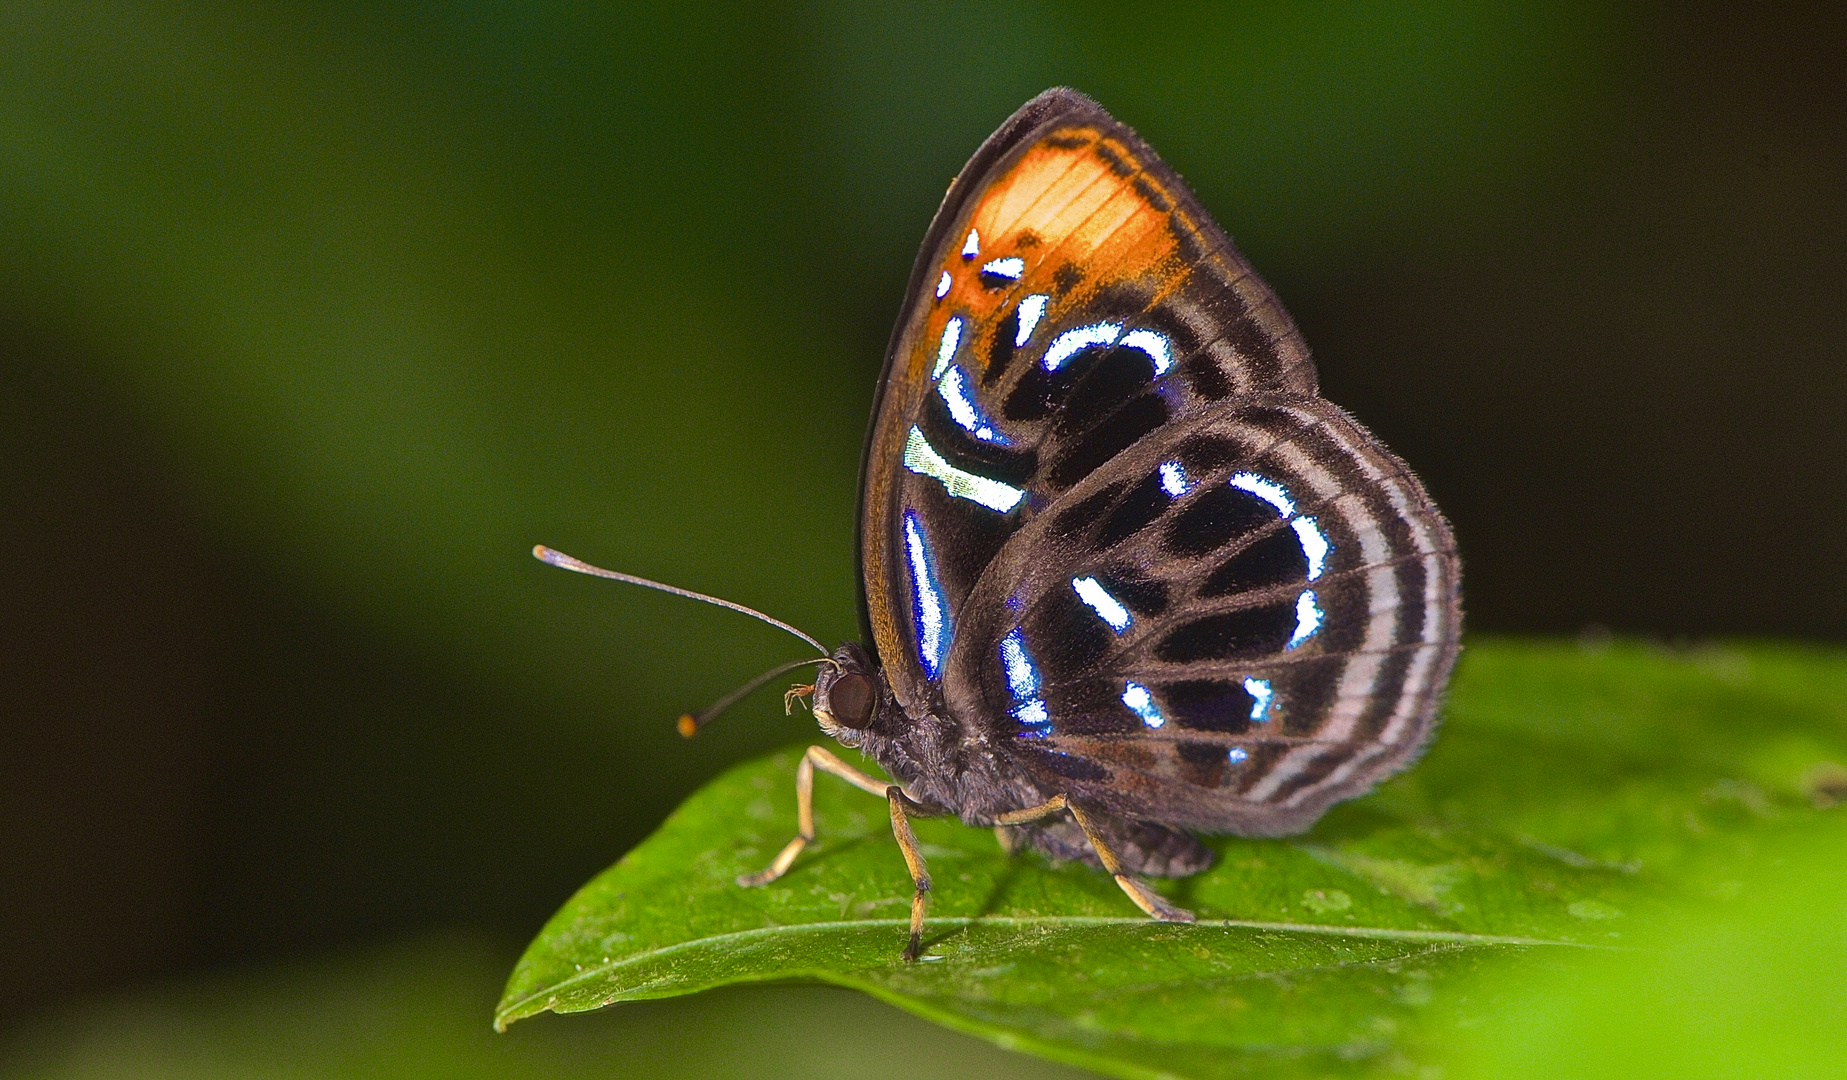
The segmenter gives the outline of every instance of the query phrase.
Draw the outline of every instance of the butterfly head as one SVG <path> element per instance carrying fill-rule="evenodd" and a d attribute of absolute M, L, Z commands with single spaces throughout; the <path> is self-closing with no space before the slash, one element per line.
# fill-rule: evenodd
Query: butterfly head
<path fill-rule="evenodd" d="M 863 646 L 848 642 L 832 653 L 833 662 L 818 670 L 813 697 L 813 712 L 824 733 L 847 746 L 857 746 L 866 732 L 882 726 L 898 706 L 875 663 Z"/>

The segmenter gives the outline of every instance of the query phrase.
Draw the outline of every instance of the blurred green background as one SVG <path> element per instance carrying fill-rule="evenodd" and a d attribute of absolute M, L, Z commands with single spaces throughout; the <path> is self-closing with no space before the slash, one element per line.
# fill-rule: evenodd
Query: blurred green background
<path fill-rule="evenodd" d="M 683 744 L 670 722 L 778 659 L 797 654 L 778 633 L 729 614 L 540 567 L 525 554 L 541 542 L 770 610 L 829 641 L 854 635 L 854 473 L 877 366 L 916 247 L 944 187 L 983 135 L 1049 85 L 1067 83 L 1137 127 L 1195 187 L 1288 305 L 1319 358 L 1323 384 L 1423 473 L 1458 529 L 1474 630 L 1847 638 L 1847 16 L 1838 5 L 817 3 L 658 8 L 529 3 L 191 4 L 15 0 L 0 9 L 0 1031 L 103 1053 L 132 1024 L 72 1019 L 97 994 L 147 983 L 131 1007 L 354 988 L 404 958 L 454 993 L 456 1032 L 484 1029 L 503 963 L 576 886 L 652 829 L 684 793 L 725 766 L 812 728 L 764 698 Z M 766 1069 L 858 1076 L 927 1048 L 953 1074 L 1001 1054 L 833 991 L 747 990 L 511 1034 L 683 1025 L 743 1054 L 739 1025 L 819 1032 Z M 488 1074 L 551 1075 L 525 1049 Z"/>

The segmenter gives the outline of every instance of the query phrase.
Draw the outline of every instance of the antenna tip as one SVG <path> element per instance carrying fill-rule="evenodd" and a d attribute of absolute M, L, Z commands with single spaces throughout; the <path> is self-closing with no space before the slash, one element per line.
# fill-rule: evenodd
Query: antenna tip
<path fill-rule="evenodd" d="M 691 713 L 680 715 L 677 721 L 676 726 L 678 733 L 684 738 L 690 739 L 698 733 L 698 722 Z"/>
<path fill-rule="evenodd" d="M 537 559 L 541 561 L 549 562 L 551 557 L 555 554 L 552 549 L 542 544 L 537 544 L 532 549 L 532 555 Z"/>

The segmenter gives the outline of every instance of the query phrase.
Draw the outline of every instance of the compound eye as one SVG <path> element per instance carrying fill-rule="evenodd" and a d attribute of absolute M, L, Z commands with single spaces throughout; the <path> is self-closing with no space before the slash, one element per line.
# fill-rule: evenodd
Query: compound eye
<path fill-rule="evenodd" d="M 867 674 L 849 673 L 834 681 L 829 690 L 828 698 L 829 710 L 835 722 L 843 726 L 855 729 L 865 729 L 872 722 L 877 696 L 873 681 Z"/>

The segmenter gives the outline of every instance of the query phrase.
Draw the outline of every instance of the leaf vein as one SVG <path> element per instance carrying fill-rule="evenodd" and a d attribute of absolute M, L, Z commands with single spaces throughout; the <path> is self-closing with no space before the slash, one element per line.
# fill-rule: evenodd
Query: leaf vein
<path fill-rule="evenodd" d="M 536 999 L 555 995 L 576 984 L 602 977 L 621 968 L 704 947 L 798 934 L 861 929 L 907 927 L 908 919 L 865 919 L 787 924 L 709 935 L 639 952 L 605 964 L 587 967 L 569 978 L 538 989 L 499 1010 L 502 1019 L 518 1013 Z M 1227 919 L 1200 919 L 1187 927 L 1237 929 L 1299 934 L 1320 934 L 1363 939 L 1414 941 L 1477 947 L 1542 947 L 1599 948 L 1566 940 L 1460 932 Z M 1073 928 L 1125 925 L 1151 925 L 1148 919 L 1128 916 L 990 916 L 933 918 L 929 924 L 934 928 L 1004 927 Z"/>

